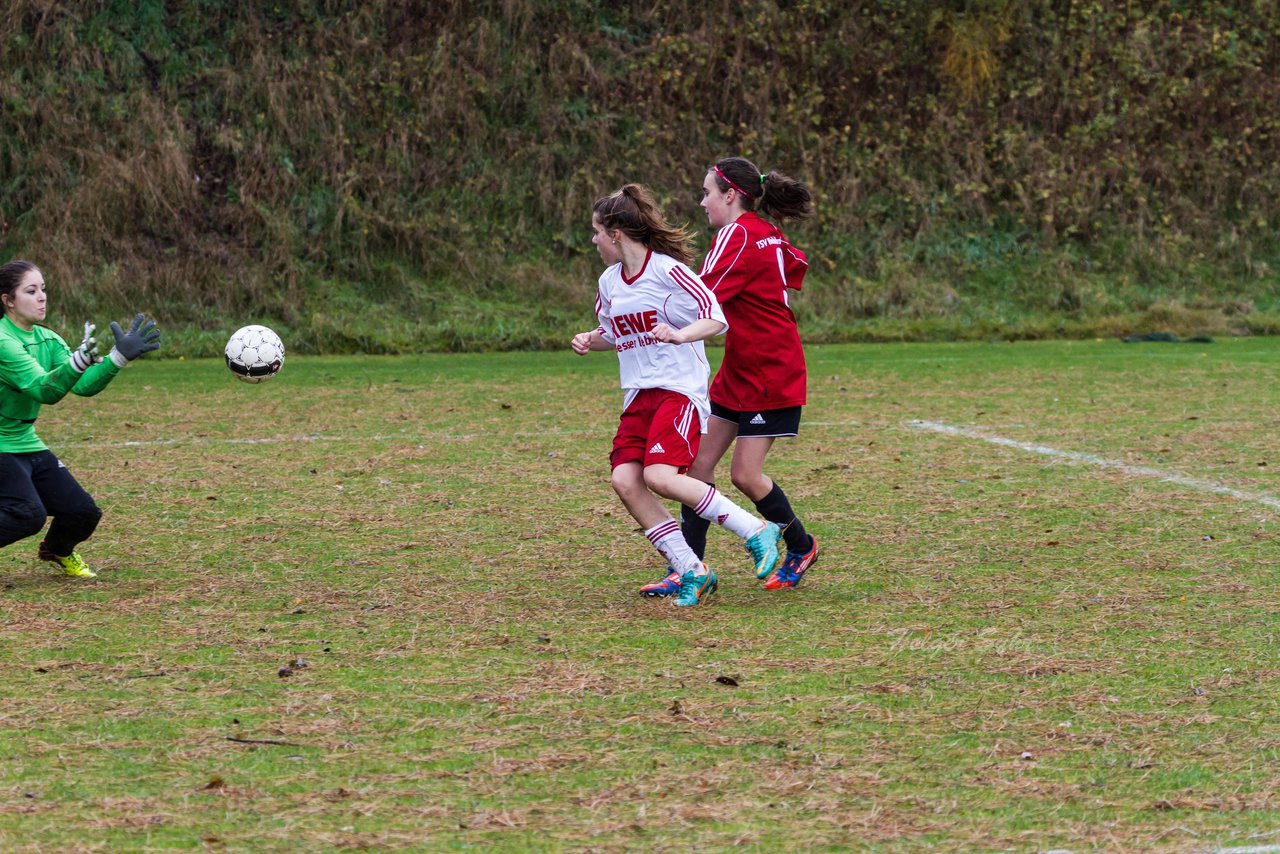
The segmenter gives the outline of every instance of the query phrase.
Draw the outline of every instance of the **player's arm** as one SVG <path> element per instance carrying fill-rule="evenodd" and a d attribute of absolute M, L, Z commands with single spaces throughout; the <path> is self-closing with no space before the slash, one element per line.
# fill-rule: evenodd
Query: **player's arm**
<path fill-rule="evenodd" d="M 728 330 L 728 324 L 716 295 L 707 286 L 699 275 L 683 265 L 675 265 L 671 271 L 671 279 L 677 287 L 675 293 L 689 311 L 681 317 L 694 317 L 692 321 L 682 327 L 675 327 L 667 323 L 658 323 L 651 332 L 654 337 L 666 343 L 681 344 L 704 340 L 723 333 Z M 681 316 L 672 312 L 669 316 Z"/>
<path fill-rule="evenodd" d="M 651 333 L 655 338 L 666 343 L 681 344 L 704 340 L 720 334 L 728 327 L 726 322 L 712 318 L 701 318 L 681 328 L 677 329 L 665 323 L 660 323 L 655 326 Z"/>
<path fill-rule="evenodd" d="M 602 286 L 598 288 L 595 310 L 599 325 L 593 330 L 575 335 L 571 343 L 573 350 L 579 355 L 584 355 L 592 351 L 600 351 L 613 349 L 614 339 L 608 332 L 610 321 L 610 303 Z"/>
<path fill-rule="evenodd" d="M 87 368 L 81 375 L 71 390 L 76 396 L 89 397 L 94 396 L 105 388 L 119 373 L 121 369 L 109 359 L 95 363 Z"/>
<path fill-rule="evenodd" d="M 601 327 L 593 330 L 575 335 L 571 343 L 574 352 L 581 356 L 593 351 L 600 351 L 612 349 L 612 345 L 604 338 Z"/>
<path fill-rule="evenodd" d="M 723 303 L 733 298 L 746 286 L 748 279 L 740 265 L 747 248 L 747 233 L 745 228 L 735 222 L 719 230 L 704 261 L 700 276 L 707 287 L 714 291 L 718 300 Z"/>
<path fill-rule="evenodd" d="M 54 359 L 55 365 L 48 371 L 15 340 L 5 338 L 0 343 L 0 381 L 14 389 L 24 397 L 41 404 L 53 404 L 59 402 L 73 387 L 81 377 L 84 367 L 77 370 L 70 360 L 70 352 L 61 340 L 51 341 L 48 346 L 56 346 L 60 352 Z"/>
<path fill-rule="evenodd" d="M 779 248 L 780 266 L 783 271 L 785 287 L 800 291 L 809 266 L 806 254 L 788 243 Z"/>

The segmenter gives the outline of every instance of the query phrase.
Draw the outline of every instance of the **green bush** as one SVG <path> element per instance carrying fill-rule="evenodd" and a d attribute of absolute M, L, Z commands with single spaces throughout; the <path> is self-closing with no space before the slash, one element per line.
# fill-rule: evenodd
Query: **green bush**
<path fill-rule="evenodd" d="M 249 3 L 18 0 L 0 15 L 0 257 L 27 257 L 40 263 L 56 293 L 58 317 L 151 310 L 194 351 L 248 319 L 290 329 L 295 349 L 377 351 L 557 346 L 587 323 L 598 264 L 587 236 L 590 202 L 628 179 L 648 183 L 675 219 L 704 226 L 695 195 L 708 162 L 735 152 L 795 175 L 817 191 L 818 216 L 789 230 L 814 260 L 806 292 L 796 301 L 813 336 L 837 339 L 1044 329 L 1091 335 L 1158 302 L 1184 305 L 1238 332 L 1259 331 L 1241 307 L 1271 312 L 1276 304 L 1280 177 L 1274 97 L 1280 77 L 1280 6 L 1262 2 L 913 2 L 909 0 L 607 4 L 597 2 Z"/>

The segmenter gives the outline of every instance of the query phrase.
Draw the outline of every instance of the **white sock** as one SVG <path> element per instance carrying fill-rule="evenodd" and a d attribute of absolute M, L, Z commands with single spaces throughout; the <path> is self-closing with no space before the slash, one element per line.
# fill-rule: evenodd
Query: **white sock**
<path fill-rule="evenodd" d="M 692 572 L 696 575 L 703 575 L 707 571 L 705 566 L 688 545 L 677 522 L 671 517 L 658 525 L 645 531 L 645 535 L 675 570 L 681 574 Z"/>
<path fill-rule="evenodd" d="M 721 526 L 745 540 L 763 529 L 763 522 L 725 497 L 710 485 L 705 496 L 694 509 L 698 516 Z"/>

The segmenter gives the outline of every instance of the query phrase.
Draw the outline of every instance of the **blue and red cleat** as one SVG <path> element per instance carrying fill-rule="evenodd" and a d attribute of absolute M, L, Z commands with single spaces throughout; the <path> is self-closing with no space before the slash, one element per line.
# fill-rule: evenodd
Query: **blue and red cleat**
<path fill-rule="evenodd" d="M 785 558 L 779 566 L 775 574 L 765 583 L 764 588 L 770 590 L 792 588 L 798 585 L 806 572 L 816 561 L 819 551 L 816 537 L 811 537 L 811 546 L 807 552 L 801 553 L 788 551 Z"/>
<path fill-rule="evenodd" d="M 679 594 L 681 585 L 681 574 L 675 571 L 672 567 L 668 566 L 666 576 L 661 580 L 643 585 L 639 591 L 640 595 L 647 597 L 665 597 Z"/>

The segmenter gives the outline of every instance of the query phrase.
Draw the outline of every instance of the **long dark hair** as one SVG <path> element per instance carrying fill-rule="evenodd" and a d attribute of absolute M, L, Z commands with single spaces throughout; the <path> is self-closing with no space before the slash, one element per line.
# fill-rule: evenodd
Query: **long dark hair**
<path fill-rule="evenodd" d="M 618 190 L 597 200 L 593 207 L 593 212 L 607 230 L 619 229 L 626 235 L 654 251 L 670 256 L 687 265 L 691 265 L 693 261 L 693 235 L 685 229 L 669 225 L 647 189 L 637 183 L 628 183 Z"/>
<path fill-rule="evenodd" d="M 717 185 L 722 192 L 732 189 L 736 189 L 746 210 L 753 210 L 758 202 L 759 212 L 776 220 L 803 219 L 813 215 L 812 194 L 804 184 L 775 170 L 762 174 L 753 163 L 745 158 L 736 156 L 719 160 L 711 169 Z"/>
<path fill-rule="evenodd" d="M 38 269 L 34 263 L 23 260 L 12 260 L 0 266 L 0 296 L 12 296 L 27 273 Z"/>

